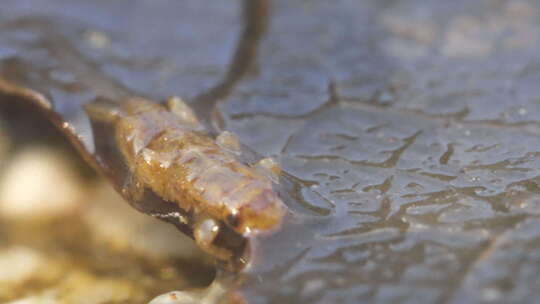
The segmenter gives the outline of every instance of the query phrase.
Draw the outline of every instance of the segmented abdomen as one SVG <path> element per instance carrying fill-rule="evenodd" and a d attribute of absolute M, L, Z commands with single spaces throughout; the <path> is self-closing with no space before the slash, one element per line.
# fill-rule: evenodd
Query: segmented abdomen
<path fill-rule="evenodd" d="M 185 210 L 207 214 L 228 224 L 239 233 L 244 234 L 252 232 L 269 230 L 279 225 L 284 210 L 283 204 L 272 187 L 272 182 L 267 176 L 256 169 L 239 161 L 235 155 L 219 146 L 212 138 L 200 130 L 189 127 L 176 115 L 161 106 L 144 104 L 140 109 L 134 105 L 135 111 L 120 119 L 117 126 L 117 139 L 122 145 L 121 150 L 136 178 L 146 186 L 166 200 L 176 203 Z"/>

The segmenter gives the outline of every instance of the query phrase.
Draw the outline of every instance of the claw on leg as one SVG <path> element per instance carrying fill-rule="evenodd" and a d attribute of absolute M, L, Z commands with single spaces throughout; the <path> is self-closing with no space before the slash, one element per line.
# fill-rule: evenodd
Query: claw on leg
<path fill-rule="evenodd" d="M 200 218 L 196 223 L 193 232 L 194 238 L 198 246 L 205 251 L 214 256 L 220 259 L 224 260 L 228 260 L 232 254 L 227 250 L 214 245 L 214 242 L 220 231 L 220 227 L 218 222 L 210 218 Z"/>

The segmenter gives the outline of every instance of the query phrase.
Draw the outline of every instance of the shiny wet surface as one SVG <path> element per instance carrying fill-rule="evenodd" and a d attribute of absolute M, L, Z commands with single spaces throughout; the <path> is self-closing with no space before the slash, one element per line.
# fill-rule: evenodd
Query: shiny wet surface
<path fill-rule="evenodd" d="M 43 94 L 62 119 L 69 121 L 91 155 L 95 140 L 80 105 L 102 95 L 112 99 L 125 94 L 140 94 L 157 100 L 176 94 L 192 102 L 202 118 L 238 135 L 242 143 L 260 155 L 277 157 L 288 176 L 284 182 L 285 202 L 291 211 L 282 231 L 253 243 L 253 265 L 244 271 L 240 291 L 250 303 L 432 303 L 533 302 L 538 296 L 539 203 L 540 103 L 539 74 L 540 68 L 540 8 L 535 1 L 463 1 L 428 3 L 424 1 L 273 1 L 268 29 L 259 32 L 257 55 L 247 67 L 232 64 L 242 30 L 241 2 L 211 4 L 205 1 L 57 1 L 42 7 L 34 1 L 8 1 L 0 15 L 0 78 Z M 239 66 L 241 78 L 230 71 Z M 211 114 L 215 105 L 219 119 Z"/>

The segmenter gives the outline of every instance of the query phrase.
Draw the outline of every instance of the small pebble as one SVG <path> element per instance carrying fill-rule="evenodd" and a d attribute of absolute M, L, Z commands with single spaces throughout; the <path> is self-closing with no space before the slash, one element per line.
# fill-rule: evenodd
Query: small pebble
<path fill-rule="evenodd" d="M 75 208 L 82 199 L 83 195 L 82 183 L 61 152 L 46 148 L 32 147 L 18 154 L 10 161 L 0 177 L 0 217 L 11 218 L 46 218 L 64 215 Z"/>
<path fill-rule="evenodd" d="M 36 251 L 26 247 L 19 246 L 17 247 L 11 247 L 6 250 L 0 252 L 0 284 L 17 283 L 24 281 L 33 277 L 38 272 L 45 262 L 44 258 Z"/>

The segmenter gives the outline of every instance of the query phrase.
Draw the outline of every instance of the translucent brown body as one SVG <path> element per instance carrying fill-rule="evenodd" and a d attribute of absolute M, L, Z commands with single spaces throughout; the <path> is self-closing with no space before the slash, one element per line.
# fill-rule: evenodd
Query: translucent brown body
<path fill-rule="evenodd" d="M 189 108 L 183 102 L 169 103 L 169 108 L 141 99 L 133 99 L 125 103 L 122 113 L 118 115 L 116 123 L 116 139 L 127 164 L 134 175 L 133 192 L 142 187 L 149 188 L 165 200 L 178 204 L 183 209 L 202 217 L 208 216 L 227 224 L 238 233 L 245 235 L 272 230 L 280 224 L 284 211 L 283 203 L 273 189 L 271 175 L 239 161 L 234 152 L 219 144 L 206 133 Z"/>

